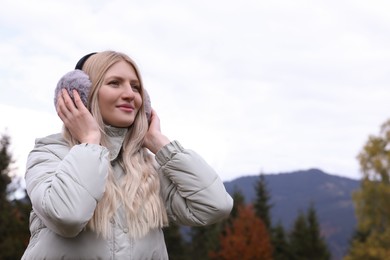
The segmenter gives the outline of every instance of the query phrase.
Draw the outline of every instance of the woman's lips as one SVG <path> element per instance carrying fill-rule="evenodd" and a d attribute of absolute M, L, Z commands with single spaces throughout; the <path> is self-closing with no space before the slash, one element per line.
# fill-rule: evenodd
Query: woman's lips
<path fill-rule="evenodd" d="M 125 105 L 120 105 L 116 107 L 125 112 L 131 112 L 135 109 L 134 108 L 133 106 L 124 104 Z"/>

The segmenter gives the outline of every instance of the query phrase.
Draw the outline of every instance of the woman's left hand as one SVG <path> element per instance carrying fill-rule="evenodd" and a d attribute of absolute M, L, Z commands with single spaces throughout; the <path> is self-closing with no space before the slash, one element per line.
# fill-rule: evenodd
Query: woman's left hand
<path fill-rule="evenodd" d="M 151 116 L 151 120 L 148 131 L 144 139 L 144 147 L 145 147 L 155 154 L 164 146 L 171 142 L 170 141 L 166 136 L 161 133 L 160 120 L 155 110 L 153 109 L 152 108 Z"/>

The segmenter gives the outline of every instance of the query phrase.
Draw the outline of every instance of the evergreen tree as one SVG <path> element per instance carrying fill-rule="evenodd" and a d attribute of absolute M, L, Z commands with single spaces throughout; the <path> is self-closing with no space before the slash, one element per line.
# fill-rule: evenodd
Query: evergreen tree
<path fill-rule="evenodd" d="M 254 203 L 254 208 L 256 216 L 257 216 L 263 221 L 266 226 L 267 230 L 271 231 L 271 227 L 272 223 L 271 222 L 270 211 L 272 207 L 270 203 L 270 196 L 267 187 L 267 185 L 264 174 L 260 173 L 258 180 L 255 185 L 255 189 L 256 195 Z"/>
<path fill-rule="evenodd" d="M 390 119 L 381 126 L 380 133 L 376 136 L 369 136 L 368 140 L 359 154 L 358 159 L 363 176 L 359 190 L 353 194 L 356 215 L 358 221 L 354 239 L 351 244 L 348 254 L 345 258 L 346 260 L 363 259 L 387 259 L 390 254 L 390 206 L 389 202 L 390 198 Z"/>
<path fill-rule="evenodd" d="M 5 135 L 4 135 L 0 137 L 0 201 L 4 203 L 7 199 L 8 191 L 7 193 L 7 188 L 10 183 L 11 183 L 11 179 L 9 175 L 10 169 L 10 165 L 12 161 L 11 156 L 9 153 L 8 148 L 10 144 L 10 140 L 9 136 Z"/>
<path fill-rule="evenodd" d="M 10 138 L 6 135 L 2 135 L 0 138 L 0 259 L 20 259 L 27 245 L 29 239 L 28 220 L 29 213 L 31 206 L 28 199 L 24 202 L 15 200 L 11 201 L 8 200 L 9 192 L 7 189 L 12 180 L 11 176 L 12 172 L 11 173 L 12 156 L 9 152 Z"/>
<path fill-rule="evenodd" d="M 308 210 L 307 214 L 308 232 L 309 237 L 308 238 L 310 244 L 307 253 L 309 257 L 309 259 L 313 259 L 314 258 L 319 260 L 322 259 L 330 259 L 331 257 L 330 252 L 323 237 L 321 235 L 320 228 L 315 209 L 313 205 L 311 205 Z"/>
<path fill-rule="evenodd" d="M 284 260 L 290 259 L 289 246 L 284 230 L 283 226 L 280 224 L 275 227 L 276 228 L 272 227 L 271 215 L 271 211 L 272 205 L 270 202 L 271 198 L 270 194 L 268 190 L 266 179 L 264 174 L 260 173 L 258 180 L 255 184 L 255 189 L 256 195 L 254 203 L 254 208 L 256 216 L 260 218 L 264 223 L 266 227 L 271 238 L 271 243 L 273 247 L 273 259 L 278 260 Z"/>
<path fill-rule="evenodd" d="M 281 223 L 279 222 L 272 230 L 272 237 L 273 255 L 273 259 L 276 260 L 288 260 L 292 259 L 291 255 L 290 248 L 285 230 Z"/>
<path fill-rule="evenodd" d="M 309 245 L 308 242 L 308 228 L 304 213 L 300 211 L 294 223 L 293 228 L 289 235 L 289 240 L 292 256 L 291 260 L 292 259 L 297 259 L 295 260 L 304 259 L 308 259 L 306 258 L 305 257 L 305 252 Z"/>
<path fill-rule="evenodd" d="M 327 260 L 331 258 L 330 253 L 323 238 L 322 238 L 320 234 L 320 230 L 317 218 L 316 212 L 313 206 L 311 205 L 308 210 L 306 215 L 302 212 L 299 213 L 297 218 L 294 224 L 293 229 L 290 234 L 290 239 L 291 259 L 304 260 L 309 260 L 313 259 L 320 260 Z"/>
<path fill-rule="evenodd" d="M 221 222 L 215 224 L 199 227 L 191 227 L 191 238 L 190 253 L 191 259 L 209 259 L 209 252 L 219 249 L 219 236 L 221 235 L 223 223 Z"/>
<path fill-rule="evenodd" d="M 231 220 L 237 217 L 238 215 L 238 209 L 245 204 L 245 198 L 241 191 L 236 187 L 235 187 L 232 195 L 233 201 L 233 207 L 230 215 L 229 220 Z M 230 222 L 232 221 L 227 221 Z"/>
<path fill-rule="evenodd" d="M 163 229 L 164 233 L 165 242 L 166 244 L 169 257 L 170 260 L 182 260 L 191 259 L 189 258 L 188 257 L 188 250 L 186 246 L 186 243 L 180 231 L 180 226 L 176 224 L 172 223 L 170 223 L 169 227 L 166 227 Z"/>
<path fill-rule="evenodd" d="M 233 207 L 230 215 L 228 219 L 219 222 L 212 225 L 200 227 L 191 227 L 190 236 L 191 234 L 190 254 L 192 258 L 190 259 L 209 259 L 209 253 L 213 251 L 218 251 L 220 247 L 220 236 L 224 234 L 226 227 L 232 225 L 233 221 L 238 215 L 239 207 L 245 204 L 245 199 L 243 195 L 240 190 L 235 187 L 235 189 L 232 196 L 233 200 Z"/>

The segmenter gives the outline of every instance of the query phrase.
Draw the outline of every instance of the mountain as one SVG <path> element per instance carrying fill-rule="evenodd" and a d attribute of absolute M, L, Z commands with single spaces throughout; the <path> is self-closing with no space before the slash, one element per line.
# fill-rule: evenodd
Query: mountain
<path fill-rule="evenodd" d="M 316 211 L 322 234 L 325 239 L 334 259 L 340 259 L 344 256 L 349 245 L 349 241 L 355 229 L 356 221 L 352 196 L 353 192 L 359 188 L 360 181 L 338 176 L 328 174 L 318 169 L 308 169 L 310 170 L 297 171 L 288 173 L 270 174 L 264 174 L 265 179 L 270 196 L 270 203 L 273 205 L 271 211 L 272 224 L 282 223 L 288 233 L 291 228 L 299 212 L 303 211 L 305 214 L 307 209 L 312 203 Z M 232 195 L 237 189 L 243 194 L 247 203 L 252 203 L 255 198 L 255 183 L 258 181 L 259 175 L 241 177 L 224 183 L 227 191 Z"/>

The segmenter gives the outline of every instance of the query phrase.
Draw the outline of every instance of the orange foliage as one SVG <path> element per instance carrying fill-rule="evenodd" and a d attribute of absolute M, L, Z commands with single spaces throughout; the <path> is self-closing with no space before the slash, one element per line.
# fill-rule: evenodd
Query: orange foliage
<path fill-rule="evenodd" d="M 258 259 L 263 260 L 272 260 L 272 248 L 269 239 L 268 233 L 263 221 L 256 216 L 252 207 L 253 206 L 241 206 L 238 210 L 238 216 L 233 220 L 232 225 L 227 227 L 225 231 L 225 235 L 222 235 L 220 239 L 220 249 L 216 252 L 209 252 L 210 259 L 227 260 L 233 259 L 248 260 Z"/>

